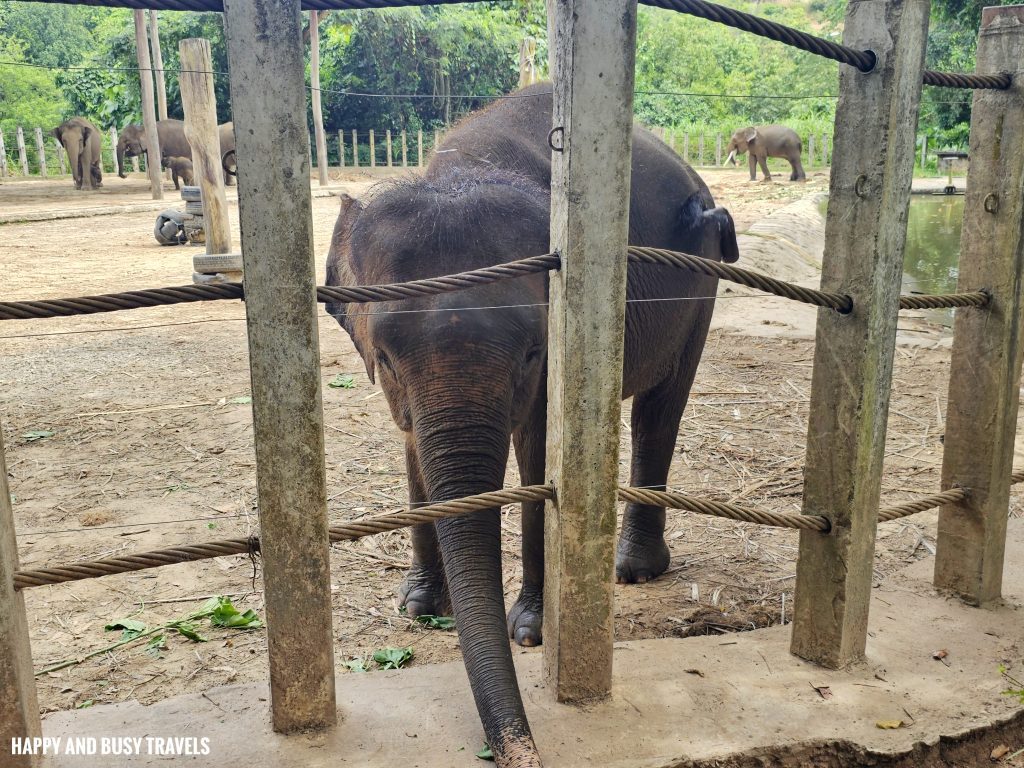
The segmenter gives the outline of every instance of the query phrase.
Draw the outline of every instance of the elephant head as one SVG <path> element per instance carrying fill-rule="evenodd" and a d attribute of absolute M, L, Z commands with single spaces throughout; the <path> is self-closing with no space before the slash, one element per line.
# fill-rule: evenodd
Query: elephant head
<path fill-rule="evenodd" d="M 125 159 L 146 154 L 145 132 L 143 127 L 138 125 L 128 125 L 121 131 L 116 149 L 118 172 L 120 178 L 127 178 L 124 163 Z"/>
<path fill-rule="evenodd" d="M 745 153 L 749 150 L 749 145 L 757 139 L 758 133 L 756 127 L 747 127 L 735 131 L 731 138 L 727 148 L 729 154 L 725 162 L 736 165 L 736 155 Z"/>
<path fill-rule="evenodd" d="M 498 489 L 503 485 L 512 432 L 527 416 L 543 390 L 547 347 L 547 275 L 536 274 L 451 293 L 384 304 L 329 304 L 327 309 L 350 335 L 370 377 L 381 385 L 396 423 L 406 434 L 409 475 L 421 478 L 425 499 L 441 501 Z M 462 271 L 548 252 L 549 192 L 530 180 L 497 170 L 481 171 L 450 169 L 433 178 L 402 181 L 383 188 L 365 205 L 345 198 L 332 240 L 327 267 L 328 285 L 365 285 L 399 282 Z M 487 738 L 501 766 L 539 764 L 515 675 L 508 640 L 502 582 L 499 509 L 495 508 L 436 522 L 436 532 L 469 678 Z"/>

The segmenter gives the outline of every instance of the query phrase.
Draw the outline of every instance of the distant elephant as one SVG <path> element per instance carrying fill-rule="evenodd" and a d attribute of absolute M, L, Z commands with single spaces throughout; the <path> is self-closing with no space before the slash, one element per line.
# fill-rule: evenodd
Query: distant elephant
<path fill-rule="evenodd" d="M 523 485 L 545 483 L 548 327 L 548 274 L 542 273 L 396 304 L 393 311 L 367 312 L 361 305 L 329 304 L 327 309 L 350 335 L 372 382 L 377 375 L 397 426 L 404 431 L 409 497 L 413 506 L 502 488 L 511 439 Z M 399 282 L 483 267 L 549 252 L 552 105 L 550 82 L 520 90 L 524 98 L 499 102 L 469 117 L 450 133 L 422 176 L 383 186 L 366 204 L 344 197 L 327 260 L 327 284 L 349 286 Z M 412 528 L 413 563 L 398 594 L 409 615 L 442 614 L 451 600 L 468 675 L 486 735 L 499 767 L 539 765 L 517 682 L 508 640 L 532 647 L 542 641 L 544 502 L 523 503 L 523 587 L 506 620 L 501 571 L 500 510 L 496 508 Z M 632 397 L 633 453 L 631 485 L 664 490 L 681 418 L 707 337 L 718 279 L 666 266 L 630 264 L 627 277 L 622 397 Z M 716 261 L 736 262 L 739 248 L 729 212 L 716 206 L 705 182 L 647 130 L 633 129 L 628 242 L 701 255 Z M 664 537 L 665 508 L 627 504 L 614 568 L 621 583 L 647 582 L 667 570 L 670 554 Z"/>
<path fill-rule="evenodd" d="M 168 157 L 181 157 L 192 160 L 192 149 L 185 136 L 185 121 L 174 119 L 158 120 L 157 127 L 161 153 L 161 165 L 165 166 Z M 146 153 L 145 131 L 143 126 L 133 124 L 125 127 L 121 132 L 117 147 L 117 156 L 118 174 L 122 179 L 127 177 L 124 164 L 125 159 L 141 155 Z M 222 157 L 228 154 L 234 155 L 235 141 L 232 121 L 218 126 L 221 149 L 222 165 L 225 171 L 225 183 L 231 185 L 232 175 Z"/>
<path fill-rule="evenodd" d="M 94 124 L 84 118 L 74 117 L 63 123 L 52 131 L 67 153 L 76 189 L 90 190 L 102 186 L 101 143 L 101 134 Z"/>
<path fill-rule="evenodd" d="M 192 161 L 183 157 L 173 156 L 175 157 L 165 157 L 165 165 L 171 170 L 172 178 L 176 190 L 180 190 L 179 179 L 187 186 L 193 186 L 195 181 Z"/>
<path fill-rule="evenodd" d="M 756 167 L 759 162 L 766 182 L 772 178 L 765 161 L 769 157 L 777 157 L 787 159 L 793 168 L 790 181 L 801 181 L 807 179 L 801 163 L 802 143 L 797 133 L 788 127 L 777 125 L 747 127 L 736 131 L 732 136 L 727 148 L 729 154 L 726 161 L 736 166 L 736 154 L 748 153 L 750 177 L 751 181 L 756 180 Z"/>

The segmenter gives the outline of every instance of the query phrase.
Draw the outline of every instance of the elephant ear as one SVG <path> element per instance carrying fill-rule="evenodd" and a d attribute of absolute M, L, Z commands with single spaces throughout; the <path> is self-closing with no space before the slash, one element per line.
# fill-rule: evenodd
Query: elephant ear
<path fill-rule="evenodd" d="M 703 211 L 701 215 L 702 247 L 703 255 L 708 258 L 717 258 L 726 263 L 735 263 L 739 258 L 738 245 L 734 222 L 728 211 L 720 206 Z"/>
<path fill-rule="evenodd" d="M 756 128 L 752 127 L 747 129 L 746 139 L 748 143 L 753 143 L 757 137 L 758 133 Z"/>
<path fill-rule="evenodd" d="M 347 194 L 342 194 L 340 211 L 331 240 L 326 271 L 327 286 L 348 286 L 357 284 L 357 280 L 352 270 L 351 234 L 354 224 L 366 205 Z M 349 312 L 349 303 L 333 302 L 327 305 L 326 309 L 348 333 L 362 359 L 371 383 L 375 383 L 375 362 L 371 344 L 368 339 L 367 318 L 364 312 L 358 311 L 361 305 L 355 304 L 356 311 Z"/>
<path fill-rule="evenodd" d="M 59 126 L 52 129 L 51 133 L 58 141 L 62 142 L 62 128 L 63 127 Z"/>

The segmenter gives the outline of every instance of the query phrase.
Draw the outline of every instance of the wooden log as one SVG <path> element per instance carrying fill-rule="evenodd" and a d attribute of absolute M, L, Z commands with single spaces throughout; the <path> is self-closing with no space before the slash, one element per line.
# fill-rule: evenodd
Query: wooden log
<path fill-rule="evenodd" d="M 386 128 L 386 151 L 387 155 L 386 162 L 387 167 L 392 167 L 393 163 L 392 141 L 391 130 Z"/>
<path fill-rule="evenodd" d="M 201 188 L 206 250 L 208 254 L 231 253 L 232 246 L 218 126 L 211 51 L 209 42 L 203 38 L 182 39 L 179 44 L 179 58 L 181 63 L 180 88 L 185 121 L 185 136 L 192 150 L 192 161 L 195 178 Z"/>
<path fill-rule="evenodd" d="M 224 0 L 224 16 L 229 57 L 232 108 L 235 122 L 247 128 L 236 132 L 240 221 L 244 262 L 261 544 L 268 634 L 272 726 L 283 733 L 328 727 L 336 723 L 328 527 L 326 501 L 323 419 L 313 237 L 302 27 L 299 0 Z"/>
<path fill-rule="evenodd" d="M 53 137 L 53 140 L 58 161 L 59 173 L 62 176 L 67 174 L 67 168 L 65 160 L 65 154 L 62 146 L 59 140 Z M 0 140 L 0 152 L 2 152 L 2 140 Z"/>
<path fill-rule="evenodd" d="M 339 167 L 344 168 L 345 166 L 345 146 L 344 131 L 339 129 L 338 134 L 339 158 Z"/>
<path fill-rule="evenodd" d="M 146 137 L 146 165 L 151 187 L 151 195 L 154 200 L 163 200 L 161 169 L 162 156 L 159 141 L 153 91 L 153 79 L 146 30 L 145 10 L 134 10 L 135 34 L 139 72 L 143 120 Z M 86 181 L 90 174 L 83 173 L 82 189 L 86 189 Z"/>
<path fill-rule="evenodd" d="M 421 169 L 424 165 L 423 146 L 423 132 L 420 128 L 417 133 L 417 164 Z"/>
<path fill-rule="evenodd" d="M 19 125 L 16 130 L 16 137 L 22 174 L 25 177 L 29 176 L 29 167 L 23 128 Z"/>
<path fill-rule="evenodd" d="M 357 132 L 354 128 L 352 131 L 353 165 L 355 167 L 359 167 L 360 163 L 359 159 L 358 144 L 358 139 Z"/>
<path fill-rule="evenodd" d="M 564 151 L 553 153 L 551 246 L 562 254 L 562 268 L 550 276 L 546 474 L 557 490 L 557 500 L 545 515 L 544 655 L 549 687 L 559 701 L 579 702 L 605 697 L 610 693 L 612 671 L 614 556 L 626 282 L 636 16 L 637 0 L 565 0 L 556 4 L 554 126 L 562 130 Z"/>
<path fill-rule="evenodd" d="M 0 131 L 0 179 L 7 177 L 9 173 L 5 142 L 2 131 Z"/>
<path fill-rule="evenodd" d="M 329 175 L 328 170 L 329 164 L 323 118 L 321 98 L 319 35 L 319 13 L 312 9 L 309 13 L 310 54 L 310 75 L 312 95 L 312 111 L 316 144 L 317 168 L 320 187 L 329 185 Z"/>
<path fill-rule="evenodd" d="M 1024 110 L 1019 83 L 1012 91 L 974 90 L 969 152 L 970 162 L 965 198 L 957 290 L 986 289 L 992 297 L 987 308 L 956 311 L 944 445 L 942 488 L 963 487 L 971 489 L 966 500 L 940 508 L 934 584 L 977 606 L 1000 599 L 1021 372 L 1024 310 L 1024 196 Z M 1024 5 L 984 8 L 976 58 L 977 73 L 1021 72 L 1024 59 Z"/>
<path fill-rule="evenodd" d="M 0 764 L 14 768 L 34 768 L 42 764 L 42 758 L 12 754 L 12 740 L 42 736 L 27 620 L 23 594 L 14 590 L 13 575 L 19 566 L 18 552 L 7 470 L 3 450 L 3 433 L 0 429 L 0 657 L 3 661 L 0 665 Z"/>
<path fill-rule="evenodd" d="M 928 17 L 928 0 L 881 0 L 848 5 L 843 43 L 859 50 L 874 50 L 878 60 L 872 72 L 862 73 L 851 67 L 840 67 L 839 99 L 836 113 L 837 141 L 831 175 L 821 289 L 851 295 L 855 308 L 847 315 L 820 309 L 818 316 L 804 479 L 803 512 L 827 515 L 833 527 L 830 533 L 801 531 L 791 649 L 796 655 L 835 669 L 864 659 L 873 568 L 874 546 L 889 401 L 903 251 L 914 157 L 914 128 L 917 120 Z"/>
<path fill-rule="evenodd" d="M 403 168 L 408 167 L 408 154 L 407 135 L 406 130 L 403 129 L 400 134 L 401 138 L 401 150 L 402 162 L 401 164 Z"/>
<path fill-rule="evenodd" d="M 48 172 L 47 161 L 42 131 L 41 127 L 35 127 L 35 139 L 40 175 L 45 178 L 49 175 Z"/>

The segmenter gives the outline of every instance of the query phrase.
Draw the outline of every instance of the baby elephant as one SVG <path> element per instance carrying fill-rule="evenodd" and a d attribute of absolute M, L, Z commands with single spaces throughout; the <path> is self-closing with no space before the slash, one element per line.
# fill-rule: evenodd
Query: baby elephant
<path fill-rule="evenodd" d="M 736 164 L 735 155 L 748 153 L 750 177 L 751 181 L 756 180 L 756 165 L 760 164 L 765 181 L 771 181 L 771 176 L 766 163 L 768 157 L 779 157 L 788 160 L 792 166 L 791 181 L 804 181 L 806 177 L 801 163 L 802 143 L 797 133 L 788 127 L 777 125 L 753 126 L 737 130 L 732 136 L 727 148 L 729 153 L 726 162 Z"/>
<path fill-rule="evenodd" d="M 177 156 L 173 157 L 169 157 L 165 159 L 165 166 L 171 170 L 172 178 L 176 190 L 180 190 L 179 177 L 186 186 L 190 186 L 194 185 L 194 173 L 192 161 L 187 158 Z"/>

